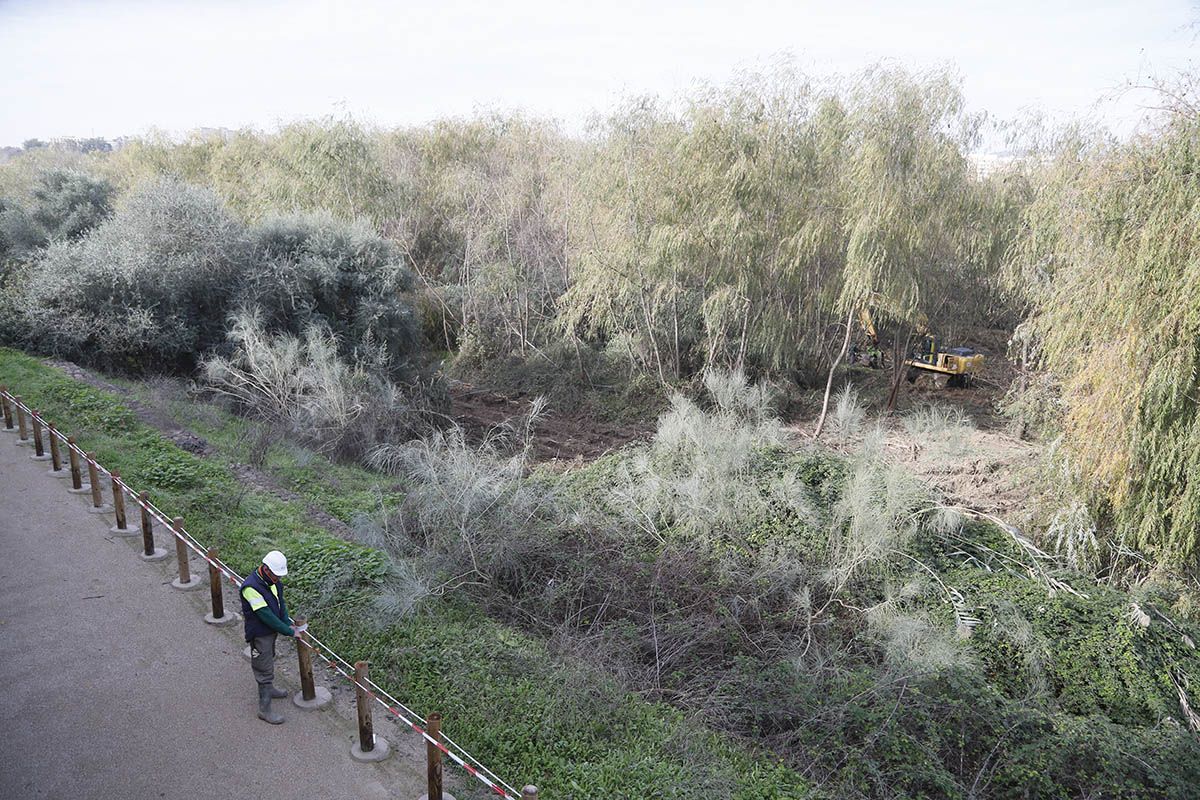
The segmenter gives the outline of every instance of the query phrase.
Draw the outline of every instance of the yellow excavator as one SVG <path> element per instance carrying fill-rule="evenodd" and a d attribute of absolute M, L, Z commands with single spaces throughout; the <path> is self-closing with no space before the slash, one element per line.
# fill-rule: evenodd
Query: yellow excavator
<path fill-rule="evenodd" d="M 908 368 L 907 380 L 914 382 L 923 375 L 931 376 L 933 383 L 941 389 L 947 386 L 965 388 L 970 386 L 973 376 L 982 369 L 984 356 L 967 347 L 957 347 L 942 349 L 938 347 L 935 337 L 928 335 L 904 363 Z"/>
<path fill-rule="evenodd" d="M 918 332 L 923 335 L 923 340 L 903 362 L 908 369 L 907 378 L 911 383 L 923 376 L 929 376 L 938 388 L 970 386 L 972 377 L 982 369 L 984 356 L 967 347 L 939 348 L 935 337 L 927 333 L 927 325 L 923 323 L 918 326 Z M 870 310 L 864 309 L 858 313 L 861 332 L 851 351 L 851 363 L 878 368 L 884 367 L 883 352 Z"/>

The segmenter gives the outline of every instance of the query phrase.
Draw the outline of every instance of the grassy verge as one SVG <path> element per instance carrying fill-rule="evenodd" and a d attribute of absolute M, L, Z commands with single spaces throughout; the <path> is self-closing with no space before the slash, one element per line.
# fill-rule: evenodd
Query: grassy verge
<path fill-rule="evenodd" d="M 448 733 L 511 783 L 537 782 L 548 799 L 611 796 L 678 798 L 723 796 L 746 800 L 808 797 L 805 781 L 778 761 L 704 729 L 665 705 L 644 702 L 583 665 L 554 663 L 542 643 L 487 618 L 470 603 L 452 598 L 428 604 L 423 611 L 380 629 L 363 624 L 359 615 L 387 567 L 382 553 L 337 538 L 309 521 L 301 505 L 242 488 L 228 465 L 240 434 L 223 419 L 199 431 L 218 444 L 223 457 L 204 459 L 184 451 L 137 420 L 118 396 L 87 387 L 19 352 L 0 347 L 0 379 L 111 468 L 118 469 L 131 485 L 145 489 L 168 514 L 184 516 L 188 529 L 202 541 L 217 546 L 233 568 L 248 572 L 264 550 L 275 546 L 290 554 L 294 608 L 310 615 L 314 631 L 351 660 L 369 659 L 375 680 L 416 709 L 440 709 Z M 395 487 L 377 489 L 377 479 L 364 471 L 338 467 L 300 451 L 271 447 L 264 465 L 307 499 L 345 521 L 396 494 Z M 351 573 L 350 585 L 331 598 L 320 590 L 325 578 L 339 571 Z"/>

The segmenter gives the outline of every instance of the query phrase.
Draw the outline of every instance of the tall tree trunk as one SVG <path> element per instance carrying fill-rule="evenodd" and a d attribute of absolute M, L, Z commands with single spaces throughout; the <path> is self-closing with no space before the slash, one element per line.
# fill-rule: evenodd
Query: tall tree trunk
<path fill-rule="evenodd" d="M 898 400 L 899 390 L 906 370 L 904 363 L 906 355 L 910 352 L 912 332 L 911 326 L 906 333 L 902 348 L 898 328 L 893 339 L 893 370 L 892 383 L 888 397 L 887 410 L 889 414 L 893 411 Z"/>
<path fill-rule="evenodd" d="M 813 438 L 820 438 L 826 418 L 833 380 L 837 368 L 847 352 L 851 336 L 854 314 L 852 310 L 848 315 L 846 323 L 846 331 L 841 349 L 832 363 L 828 374 L 821 413 L 819 417 Z"/>
<path fill-rule="evenodd" d="M 736 361 L 735 368 L 738 373 L 744 371 L 744 363 L 747 350 L 747 341 L 751 310 L 751 303 L 748 297 L 743 296 L 744 314 L 741 329 L 739 346 Z"/>
<path fill-rule="evenodd" d="M 677 381 L 681 376 L 681 359 L 679 325 L 679 306 L 678 299 L 679 293 L 678 268 L 674 267 L 672 274 L 672 315 L 673 337 L 673 357 L 674 377 Z"/>

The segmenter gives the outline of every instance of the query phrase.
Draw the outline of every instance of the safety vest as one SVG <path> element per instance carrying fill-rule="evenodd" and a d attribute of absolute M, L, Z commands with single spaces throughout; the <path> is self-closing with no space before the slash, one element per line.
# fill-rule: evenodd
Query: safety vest
<path fill-rule="evenodd" d="M 249 642 L 256 637 L 269 635 L 275 632 L 271 628 L 261 621 L 255 611 L 263 607 L 263 603 L 281 620 L 286 622 L 283 610 L 282 587 L 277 583 L 270 583 L 263 578 L 257 568 L 242 583 L 239 588 L 239 595 L 244 622 L 245 640 Z M 247 588 L 254 602 L 247 599 Z"/>

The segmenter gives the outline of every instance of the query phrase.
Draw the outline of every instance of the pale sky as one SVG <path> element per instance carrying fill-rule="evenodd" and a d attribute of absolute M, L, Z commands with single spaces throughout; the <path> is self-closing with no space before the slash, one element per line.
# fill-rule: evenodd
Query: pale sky
<path fill-rule="evenodd" d="M 1170 74 L 1194 62 L 1200 13 L 1195 0 L 1034 1 L 909 0 L 905 2 L 771 2 L 767 0 L 688 2 L 440 0 L 322 0 L 185 2 L 181 0 L 0 0 L 0 145 L 16 145 L 28 138 L 136 135 L 154 128 L 176 134 L 203 127 L 272 129 L 292 120 L 333 115 L 381 125 L 419 124 L 440 117 L 513 109 L 560 120 L 568 131 L 580 129 L 591 114 L 612 109 L 624 96 L 650 94 L 672 97 L 700 82 L 719 82 L 789 54 L 801 69 L 817 74 L 854 71 L 885 58 L 913 68 L 951 64 L 961 73 L 969 106 L 1003 119 L 1037 108 L 1057 118 L 1090 114 L 1124 134 L 1141 118 L 1144 96 L 1095 104 L 1128 80 Z"/>

